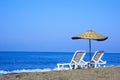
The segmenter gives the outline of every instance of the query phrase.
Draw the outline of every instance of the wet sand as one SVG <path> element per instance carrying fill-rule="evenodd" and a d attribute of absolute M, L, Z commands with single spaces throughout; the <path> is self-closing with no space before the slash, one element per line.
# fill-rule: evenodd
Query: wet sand
<path fill-rule="evenodd" d="M 96 68 L 92 69 L 94 68 L 90 69 L 83 69 L 69 70 L 57 71 L 43 72 L 27 73 L 18 73 L 6 74 L 2 76 L 0 76 L 0 80 L 120 80 L 120 67 L 108 67 L 106 68 L 98 68 L 94 69 Z"/>

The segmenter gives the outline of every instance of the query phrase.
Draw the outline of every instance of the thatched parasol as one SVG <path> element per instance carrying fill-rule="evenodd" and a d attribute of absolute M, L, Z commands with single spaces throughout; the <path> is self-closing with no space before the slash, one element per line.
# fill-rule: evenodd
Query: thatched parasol
<path fill-rule="evenodd" d="M 108 37 L 102 35 L 95 32 L 91 30 L 89 30 L 77 36 L 71 38 L 74 39 L 88 39 L 89 41 L 89 47 L 90 59 L 91 61 L 91 40 L 102 41 L 106 40 Z"/>

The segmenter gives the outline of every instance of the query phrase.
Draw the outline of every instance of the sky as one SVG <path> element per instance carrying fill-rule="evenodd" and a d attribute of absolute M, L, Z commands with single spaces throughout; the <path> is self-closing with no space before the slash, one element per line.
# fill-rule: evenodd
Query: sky
<path fill-rule="evenodd" d="M 108 39 L 104 41 L 96 41 L 92 40 L 92 52 L 96 51 L 97 50 L 103 50 L 106 52 L 120 52 L 120 37 L 119 39 L 120 33 L 120 4 L 119 6 L 120 0 L 0 0 L 0 51 L 33 51 L 60 52 L 69 52 L 74 51 L 80 49 L 88 51 L 88 40 L 78 39 L 80 40 L 72 40 L 71 37 L 78 35 L 88 30 L 92 30 L 96 32 L 105 36 L 108 36 Z"/>

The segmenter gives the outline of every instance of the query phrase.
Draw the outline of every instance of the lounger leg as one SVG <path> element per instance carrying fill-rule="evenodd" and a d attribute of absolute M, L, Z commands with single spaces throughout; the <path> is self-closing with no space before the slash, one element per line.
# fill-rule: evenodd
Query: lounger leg
<path fill-rule="evenodd" d="M 98 67 L 100 67 L 100 64 L 98 64 Z"/>
<path fill-rule="evenodd" d="M 98 67 L 97 66 L 96 62 L 94 68 Z"/>
<path fill-rule="evenodd" d="M 105 68 L 106 66 L 107 65 L 102 66 Z"/>
<path fill-rule="evenodd" d="M 69 69 L 72 70 L 72 65 L 69 64 Z"/>
<path fill-rule="evenodd" d="M 60 66 L 61 65 L 57 64 L 58 70 L 60 70 Z"/>
<path fill-rule="evenodd" d="M 77 69 L 77 65 L 75 63 L 75 69 Z"/>

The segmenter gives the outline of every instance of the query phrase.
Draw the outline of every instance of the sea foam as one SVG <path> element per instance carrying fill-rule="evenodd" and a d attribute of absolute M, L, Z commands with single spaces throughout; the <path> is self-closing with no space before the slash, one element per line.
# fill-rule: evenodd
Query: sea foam
<path fill-rule="evenodd" d="M 4 74 L 17 73 L 32 72 L 44 72 L 53 71 L 57 71 L 58 69 L 57 68 L 51 69 L 47 68 L 45 69 L 26 69 L 18 70 L 8 71 L 0 70 L 0 75 Z"/>

